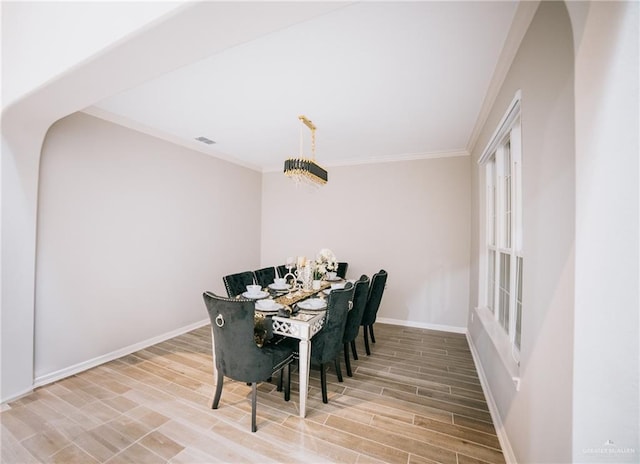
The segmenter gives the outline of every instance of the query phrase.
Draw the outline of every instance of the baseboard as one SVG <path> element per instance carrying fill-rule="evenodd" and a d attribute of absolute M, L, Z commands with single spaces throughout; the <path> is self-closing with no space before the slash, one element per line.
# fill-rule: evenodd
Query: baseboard
<path fill-rule="evenodd" d="M 487 378 L 482 367 L 479 355 L 476 349 L 471 336 L 467 332 L 467 340 L 478 375 L 487 403 L 500 445 L 507 464 L 518 464 L 509 440 L 495 401 L 491 392 Z"/>
<path fill-rule="evenodd" d="M 7 403 L 18 400 L 19 399 L 27 395 L 32 393 L 34 388 L 32 385 L 32 387 L 15 394 L 9 397 L 1 399 L 0 407 L 0 411 L 4 411 L 10 409 L 10 407 Z"/>
<path fill-rule="evenodd" d="M 425 323 L 421 323 L 412 321 L 400 320 L 388 318 L 377 317 L 376 321 L 382 323 L 401 326 L 434 330 L 438 331 L 458 333 L 463 334 L 467 334 L 467 328 L 463 327 L 433 324 Z"/>
<path fill-rule="evenodd" d="M 188 325 L 134 344 L 92 359 L 83 362 L 34 379 L 34 383 L 33 388 L 37 388 L 76 374 L 140 350 L 183 334 L 203 326 L 209 324 L 210 320 L 208 318 Z"/>

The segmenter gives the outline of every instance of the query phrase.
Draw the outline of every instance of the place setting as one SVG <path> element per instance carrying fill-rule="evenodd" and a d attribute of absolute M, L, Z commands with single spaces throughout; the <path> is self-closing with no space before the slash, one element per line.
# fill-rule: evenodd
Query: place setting
<path fill-rule="evenodd" d="M 275 278 L 273 283 L 269 284 L 268 287 L 271 290 L 277 293 L 281 293 L 288 292 L 291 287 L 291 285 L 287 284 L 287 280 L 284 278 Z"/>
<path fill-rule="evenodd" d="M 277 315 L 283 307 L 285 306 L 269 298 L 260 299 L 255 302 L 255 310 L 266 315 Z"/>
<path fill-rule="evenodd" d="M 331 282 L 340 282 L 344 280 L 344 279 L 338 276 L 336 272 L 327 272 L 324 278 L 326 281 Z"/>
<path fill-rule="evenodd" d="M 263 291 L 260 285 L 247 285 L 246 287 L 247 291 L 241 294 L 244 298 L 258 300 L 269 296 L 268 292 Z"/>
<path fill-rule="evenodd" d="M 344 281 L 340 283 L 332 283 L 329 288 L 323 290 L 322 292 L 323 294 L 328 296 L 333 290 L 342 289 L 346 286 L 346 281 Z"/>
<path fill-rule="evenodd" d="M 308 311 L 321 311 L 326 310 L 327 306 L 327 301 L 323 298 L 309 298 L 304 300 L 297 303 L 297 307 L 301 310 Z"/>

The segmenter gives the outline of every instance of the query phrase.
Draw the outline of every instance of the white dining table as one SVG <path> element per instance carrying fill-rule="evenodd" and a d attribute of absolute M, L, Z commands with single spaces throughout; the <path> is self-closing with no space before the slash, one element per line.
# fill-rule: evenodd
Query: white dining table
<path fill-rule="evenodd" d="M 294 338 L 299 339 L 299 363 L 300 409 L 299 414 L 302 419 L 306 416 L 306 404 L 308 393 L 310 363 L 311 347 L 311 338 L 320 331 L 323 327 L 326 315 L 326 310 L 306 312 L 300 312 L 289 317 L 272 316 L 272 333 Z"/>

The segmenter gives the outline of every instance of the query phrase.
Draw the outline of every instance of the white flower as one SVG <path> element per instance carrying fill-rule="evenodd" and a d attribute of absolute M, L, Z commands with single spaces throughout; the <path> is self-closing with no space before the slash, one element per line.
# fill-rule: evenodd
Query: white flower
<path fill-rule="evenodd" d="M 323 248 L 318 252 L 316 259 L 316 270 L 318 275 L 324 276 L 327 271 L 337 271 L 337 260 L 333 252 L 329 249 Z"/>

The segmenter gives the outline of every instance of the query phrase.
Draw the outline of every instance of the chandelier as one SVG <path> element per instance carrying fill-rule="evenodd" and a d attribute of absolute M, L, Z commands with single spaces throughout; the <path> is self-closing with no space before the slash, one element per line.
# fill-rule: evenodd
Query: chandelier
<path fill-rule="evenodd" d="M 297 118 L 311 130 L 311 158 L 305 158 L 303 154 L 303 135 L 302 124 L 300 129 L 300 148 L 299 157 L 286 159 L 284 163 L 284 174 L 294 180 L 296 184 L 306 183 L 315 186 L 320 186 L 326 184 L 328 179 L 328 175 L 327 171 L 315 162 L 315 136 L 316 126 L 306 117 L 302 115 Z"/>

